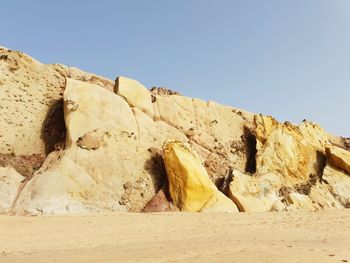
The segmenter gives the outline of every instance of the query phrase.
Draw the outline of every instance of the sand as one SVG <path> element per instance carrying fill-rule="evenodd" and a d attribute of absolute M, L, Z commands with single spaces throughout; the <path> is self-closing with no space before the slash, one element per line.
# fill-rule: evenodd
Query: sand
<path fill-rule="evenodd" d="M 265 213 L 210 214 L 170 213 L 138 214 L 133 213 L 25 217 L 15 216 L 0 216 L 0 263 L 15 262 L 135 262 L 350 262 L 350 210 L 329 210 L 315 213 L 297 212 Z"/>

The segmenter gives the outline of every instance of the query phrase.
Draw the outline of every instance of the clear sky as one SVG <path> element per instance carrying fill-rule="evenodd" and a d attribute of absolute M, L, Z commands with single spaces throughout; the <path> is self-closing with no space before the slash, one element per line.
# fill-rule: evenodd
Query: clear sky
<path fill-rule="evenodd" d="M 200 98 L 238 107 L 253 112 L 272 115 L 281 121 L 288 120 L 298 124 L 303 118 L 318 122 L 327 130 L 338 135 L 350 136 L 350 1 L 346 0 L 226 0 L 138 0 L 113 1 L 65 0 L 54 1 L 38 0 L 0 0 L 0 45 L 23 51 L 45 63 L 61 63 L 76 67 L 114 79 L 118 74 L 137 79 L 147 87 L 162 86 L 179 91 L 184 95 Z"/>

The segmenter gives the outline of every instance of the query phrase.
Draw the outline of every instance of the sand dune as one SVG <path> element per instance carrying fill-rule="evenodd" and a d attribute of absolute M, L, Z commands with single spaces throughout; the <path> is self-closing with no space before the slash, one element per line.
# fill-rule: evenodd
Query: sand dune
<path fill-rule="evenodd" d="M 328 210 L 314 213 L 298 212 L 262 213 L 250 214 L 246 213 L 228 214 L 165 213 L 143 214 L 129 213 L 62 216 L 44 216 L 32 217 L 0 216 L 0 263 L 15 262 L 350 262 L 350 210 Z"/>

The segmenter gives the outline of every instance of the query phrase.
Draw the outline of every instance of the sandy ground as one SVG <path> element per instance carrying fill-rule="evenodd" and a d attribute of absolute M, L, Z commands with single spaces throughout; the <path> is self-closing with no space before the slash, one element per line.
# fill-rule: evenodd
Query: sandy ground
<path fill-rule="evenodd" d="M 134 214 L 130 213 L 114 214 L 96 214 L 92 215 L 21 217 L 17 216 L 0 216 L 0 263 L 15 262 L 163 262 L 350 262 L 350 210 L 325 211 L 314 213 L 297 212 L 242 214 L 200 214 L 176 213 Z"/>

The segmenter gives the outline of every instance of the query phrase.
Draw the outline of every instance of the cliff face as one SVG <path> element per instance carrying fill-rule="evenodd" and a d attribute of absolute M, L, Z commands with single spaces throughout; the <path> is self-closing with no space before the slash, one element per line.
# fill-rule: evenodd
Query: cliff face
<path fill-rule="evenodd" d="M 140 211 L 147 207 L 146 211 L 179 210 L 214 211 L 275 211 L 296 209 L 317 210 L 325 208 L 342 208 L 350 206 L 350 155 L 346 139 L 332 136 L 314 123 L 304 121 L 298 126 L 287 123 L 282 124 L 270 117 L 254 114 L 235 108 L 185 97 L 164 89 L 150 91 L 137 81 L 119 76 L 115 82 L 99 76 L 61 65 L 43 65 L 23 53 L 0 48 L 0 114 L 2 121 L 0 132 L 0 166 L 5 167 L 0 169 L 0 212 L 31 213 L 66 213 L 96 211 Z M 166 145 L 163 152 L 162 145 L 170 139 L 174 141 Z"/>

